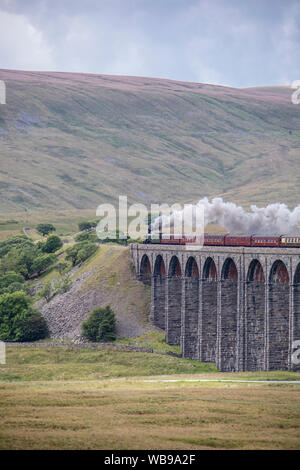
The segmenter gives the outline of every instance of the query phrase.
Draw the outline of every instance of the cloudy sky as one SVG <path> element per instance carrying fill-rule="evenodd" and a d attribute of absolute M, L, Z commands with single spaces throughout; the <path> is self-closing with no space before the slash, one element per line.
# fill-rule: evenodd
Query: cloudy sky
<path fill-rule="evenodd" d="M 300 79 L 300 0 L 4 0 L 0 0 L 0 68 L 31 70 L 47 70 L 156 77 L 241 87 L 264 85 L 290 85 L 292 81 Z"/>

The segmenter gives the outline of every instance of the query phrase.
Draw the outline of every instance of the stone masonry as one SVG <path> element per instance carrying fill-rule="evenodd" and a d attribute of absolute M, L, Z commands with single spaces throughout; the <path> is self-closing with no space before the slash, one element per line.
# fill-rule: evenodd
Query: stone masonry
<path fill-rule="evenodd" d="M 146 284 L 151 284 L 151 323 L 164 330 L 168 344 L 180 345 L 182 356 L 205 362 L 214 362 L 221 371 L 300 370 L 300 248 L 204 247 L 200 248 L 185 246 L 131 244 L 131 255 L 139 279 Z"/>

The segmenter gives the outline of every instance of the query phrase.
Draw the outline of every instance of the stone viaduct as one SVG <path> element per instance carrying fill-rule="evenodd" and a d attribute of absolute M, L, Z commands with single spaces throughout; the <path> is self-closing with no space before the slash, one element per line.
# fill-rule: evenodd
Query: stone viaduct
<path fill-rule="evenodd" d="M 151 323 L 165 331 L 167 344 L 180 345 L 182 356 L 206 362 L 215 362 L 220 371 L 300 370 L 300 299 L 300 248 L 266 248 L 207 246 L 197 249 L 191 246 L 132 244 L 130 248 L 133 262 L 139 279 L 146 284 L 151 285 Z"/>

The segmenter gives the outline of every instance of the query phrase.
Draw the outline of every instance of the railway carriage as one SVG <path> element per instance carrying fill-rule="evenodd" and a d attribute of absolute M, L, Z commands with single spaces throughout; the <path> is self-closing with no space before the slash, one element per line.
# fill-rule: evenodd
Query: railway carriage
<path fill-rule="evenodd" d="M 252 245 L 250 246 L 263 247 L 280 247 L 280 243 L 281 237 L 277 236 L 269 236 L 257 235 L 253 235 L 252 238 Z"/>
<path fill-rule="evenodd" d="M 299 247 L 300 245 L 300 236 L 282 236 L 281 239 L 281 246 L 286 247 L 284 246 L 293 247 Z"/>
<path fill-rule="evenodd" d="M 225 238 L 225 245 L 228 246 L 251 246 L 251 241 L 252 237 L 249 235 L 226 235 Z"/>
<path fill-rule="evenodd" d="M 182 234 L 168 234 L 158 233 L 155 238 L 151 238 L 151 234 L 149 231 L 144 243 L 155 243 L 173 245 L 202 244 L 205 246 L 229 246 L 252 247 L 250 246 L 259 247 L 295 247 L 300 248 L 300 236 L 284 235 L 280 236 L 260 235 L 235 235 L 229 234 L 225 235 L 221 234 L 204 234 L 204 238 L 198 235 L 190 234 L 180 235 Z"/>

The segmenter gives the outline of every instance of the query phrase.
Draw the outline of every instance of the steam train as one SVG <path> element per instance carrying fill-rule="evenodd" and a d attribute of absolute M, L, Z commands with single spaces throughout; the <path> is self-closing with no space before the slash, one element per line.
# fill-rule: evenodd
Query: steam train
<path fill-rule="evenodd" d="M 160 232 L 157 234 L 152 234 L 149 232 L 145 239 L 144 243 L 156 244 L 179 245 L 198 244 L 202 244 L 205 246 L 228 246 L 251 247 L 296 247 L 300 248 L 300 236 L 293 236 L 287 235 L 275 236 L 253 235 L 211 234 L 206 234 L 202 237 L 198 235 L 191 234 L 193 235 L 164 234 Z"/>

